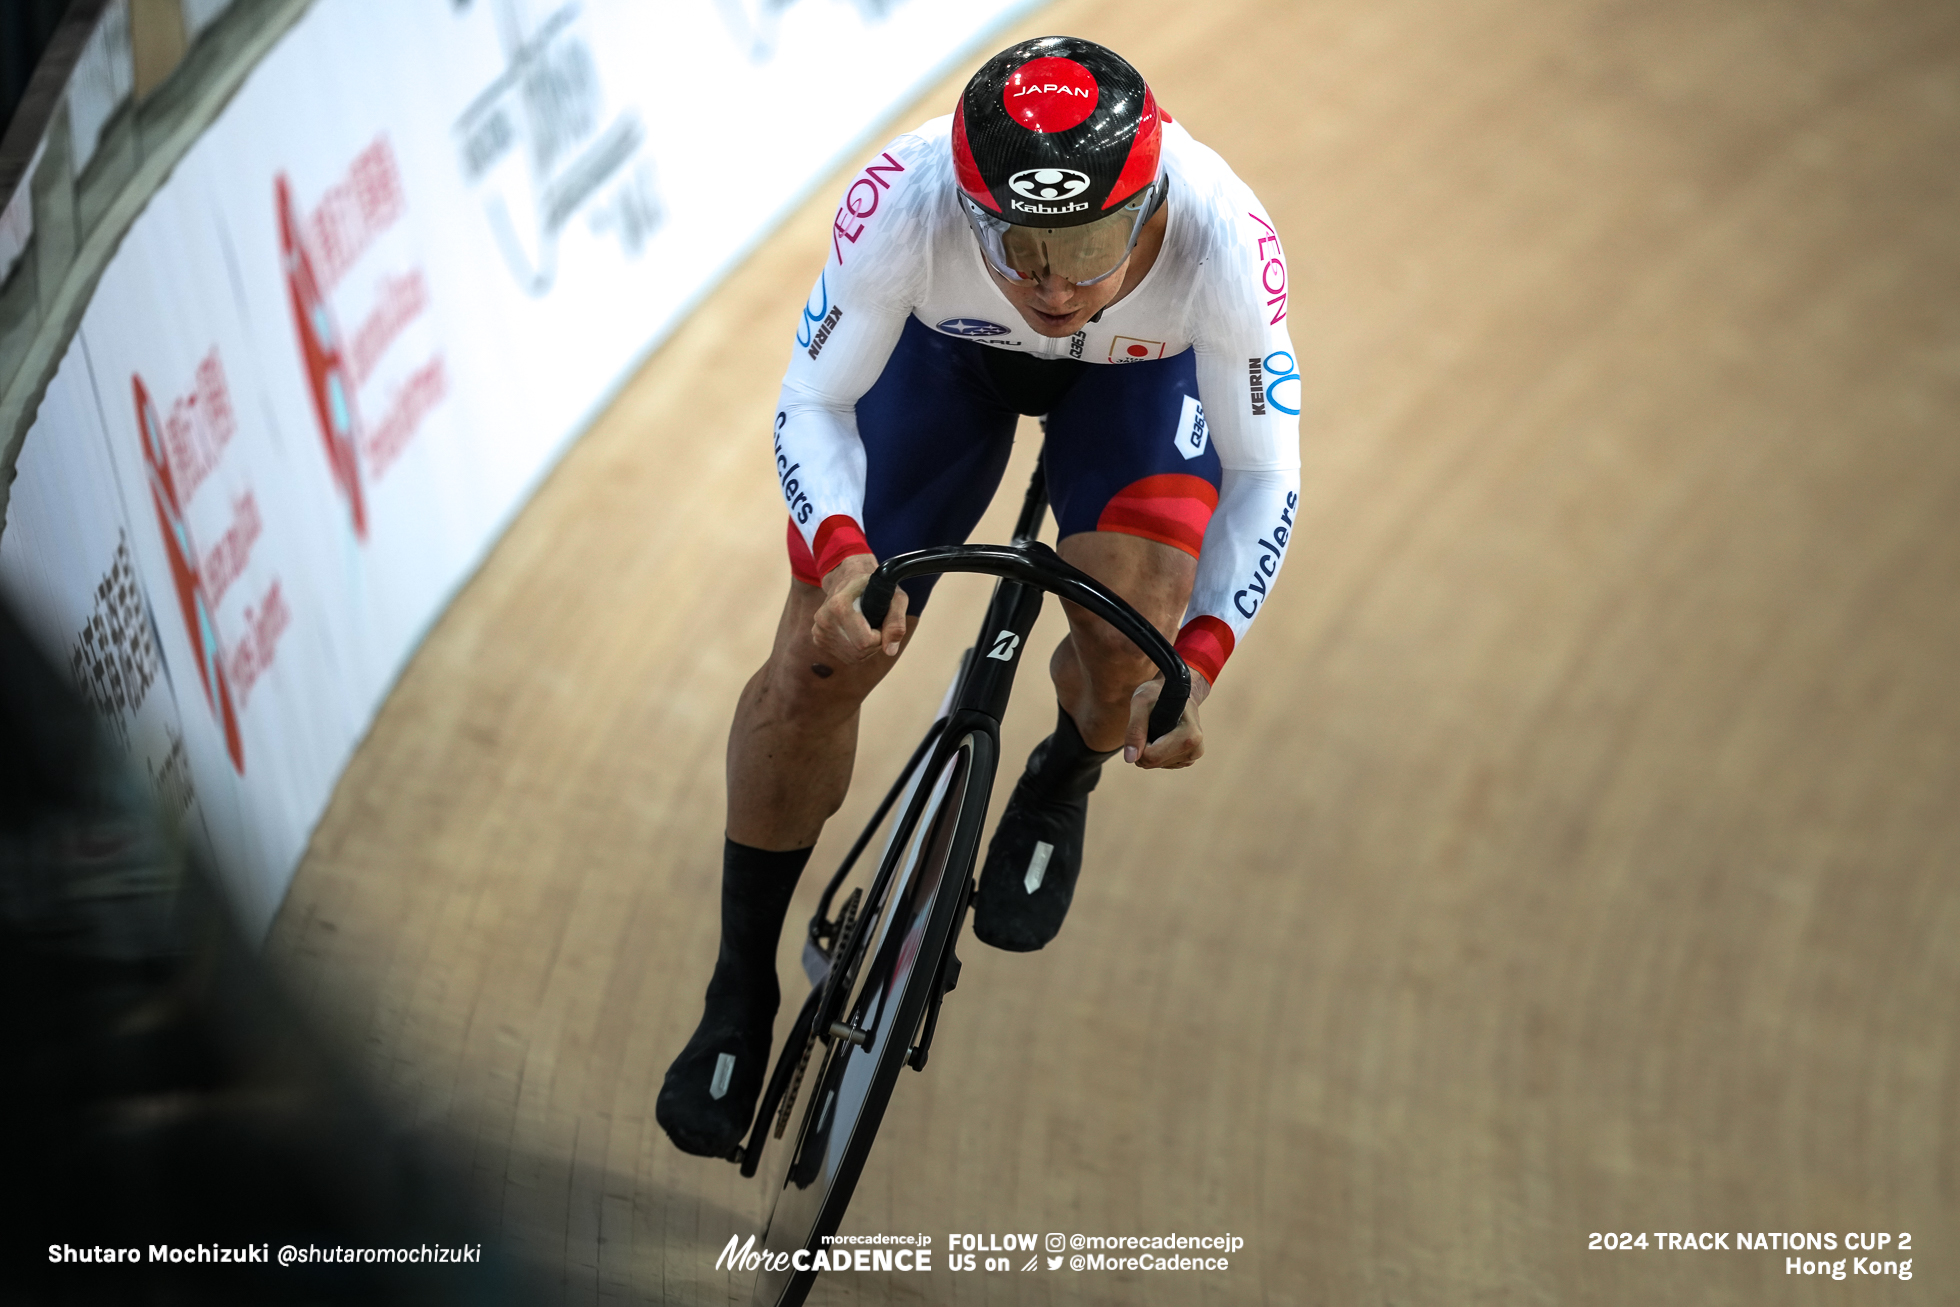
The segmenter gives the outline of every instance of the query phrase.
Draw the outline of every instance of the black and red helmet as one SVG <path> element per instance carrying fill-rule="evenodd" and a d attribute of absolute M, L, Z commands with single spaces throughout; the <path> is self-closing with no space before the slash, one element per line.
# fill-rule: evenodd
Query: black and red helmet
<path fill-rule="evenodd" d="M 1051 35 L 1022 42 L 994 56 L 967 83 L 955 111 L 951 140 L 960 192 L 990 216 L 1013 225 L 1063 228 L 1089 224 L 1123 207 L 1159 180 L 1163 120 L 1149 87 L 1135 68 L 1111 50 L 1086 39 Z"/>

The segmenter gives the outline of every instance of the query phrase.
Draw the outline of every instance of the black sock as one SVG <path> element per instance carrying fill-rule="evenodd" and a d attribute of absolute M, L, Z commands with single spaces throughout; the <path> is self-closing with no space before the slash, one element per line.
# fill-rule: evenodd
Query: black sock
<path fill-rule="evenodd" d="M 754 1011 L 774 1012 L 779 998 L 775 956 L 783 924 L 798 879 L 813 850 L 808 848 L 781 852 L 758 849 L 725 839 L 721 905 L 721 944 L 709 995 L 737 997 Z"/>
<path fill-rule="evenodd" d="M 1035 794 L 1042 798 L 1076 798 L 1086 796 L 1098 784 L 1102 765 L 1118 750 L 1096 751 L 1087 748 L 1071 715 L 1059 705 L 1056 731 L 1041 742 L 1029 756 L 1026 776 Z"/>

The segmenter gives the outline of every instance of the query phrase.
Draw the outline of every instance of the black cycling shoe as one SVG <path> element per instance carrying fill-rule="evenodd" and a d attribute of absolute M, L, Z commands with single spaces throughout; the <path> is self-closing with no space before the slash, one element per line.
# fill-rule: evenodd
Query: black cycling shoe
<path fill-rule="evenodd" d="M 733 1160 L 748 1129 L 767 1073 L 776 1003 L 761 1004 L 710 984 L 700 1025 L 667 1072 L 656 1102 L 656 1119 L 678 1149 L 691 1154 Z M 772 975 L 767 989 L 776 989 Z M 716 983 L 723 978 L 718 966 Z"/>
<path fill-rule="evenodd" d="M 735 1160 L 764 1084 L 780 993 L 775 967 L 775 954 L 786 909 L 811 850 L 767 851 L 725 840 L 721 896 L 721 942 L 699 1025 L 667 1073 L 656 1102 L 656 1119 L 678 1148 L 695 1155 Z"/>
<path fill-rule="evenodd" d="M 1080 867 L 1086 826 L 1087 797 L 1045 803 L 1029 798 L 1025 776 L 1013 793 L 990 844 L 973 909 L 972 932 L 982 942 L 1007 951 L 1027 952 L 1041 949 L 1056 936 L 1070 906 Z"/>
<path fill-rule="evenodd" d="M 1099 781 L 1102 763 L 1115 752 L 1094 752 L 1084 746 L 1072 720 L 1063 711 L 1056 732 L 1037 746 L 1003 813 L 990 844 L 973 908 L 973 932 L 982 942 L 1007 951 L 1027 952 L 1041 949 L 1056 936 L 1069 909 L 1081 865 L 1086 832 L 1088 796 Z"/>

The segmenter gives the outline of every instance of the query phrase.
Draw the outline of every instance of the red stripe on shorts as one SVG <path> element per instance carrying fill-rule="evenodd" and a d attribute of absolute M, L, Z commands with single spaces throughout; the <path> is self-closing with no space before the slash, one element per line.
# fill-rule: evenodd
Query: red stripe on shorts
<path fill-rule="evenodd" d="M 1235 647 L 1235 637 L 1227 624 L 1215 616 L 1204 615 L 1193 619 L 1183 627 L 1174 643 L 1177 652 L 1192 669 L 1203 675 L 1208 682 L 1215 686 L 1219 673 Z"/>
<path fill-rule="evenodd" d="M 1103 509 L 1097 521 L 1096 530 L 1128 534 L 1170 545 L 1196 558 L 1200 552 L 1205 529 L 1217 505 L 1217 489 L 1202 477 L 1179 473 L 1165 473 L 1142 478 L 1118 492 Z"/>

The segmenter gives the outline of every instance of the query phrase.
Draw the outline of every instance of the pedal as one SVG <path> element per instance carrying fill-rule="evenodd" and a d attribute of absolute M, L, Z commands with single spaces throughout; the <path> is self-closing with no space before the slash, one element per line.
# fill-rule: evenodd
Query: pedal
<path fill-rule="evenodd" d="M 822 986 L 829 975 L 830 964 L 828 954 L 816 944 L 814 940 L 806 936 L 803 946 L 801 962 L 807 977 L 813 986 Z"/>
<path fill-rule="evenodd" d="M 929 1004 L 919 1042 L 908 1050 L 907 1063 L 916 1071 L 923 1071 L 929 1056 L 943 997 L 956 988 L 963 966 L 957 954 L 948 952 L 942 967 L 939 988 Z"/>

